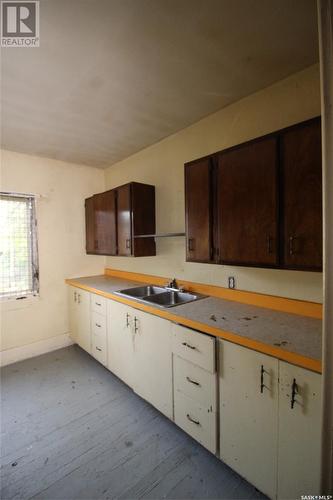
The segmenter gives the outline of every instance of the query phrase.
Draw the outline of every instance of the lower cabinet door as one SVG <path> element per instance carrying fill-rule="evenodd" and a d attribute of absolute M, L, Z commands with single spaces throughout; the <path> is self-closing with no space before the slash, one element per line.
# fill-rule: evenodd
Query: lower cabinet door
<path fill-rule="evenodd" d="M 134 342 L 134 316 L 135 310 L 127 306 L 112 300 L 108 300 L 107 307 L 107 343 L 108 347 L 107 362 L 107 368 L 128 385 L 133 388 L 133 379 L 134 375 L 133 366 Z"/>
<path fill-rule="evenodd" d="M 78 311 L 77 313 L 78 307 L 77 299 L 78 295 L 78 289 L 74 287 L 70 286 L 68 287 L 69 313 L 69 326 L 70 336 L 74 343 L 77 343 L 77 321 L 78 321 L 77 317 Z"/>
<path fill-rule="evenodd" d="M 133 383 L 133 388 L 136 393 L 149 402 L 168 418 L 173 419 L 172 374 L 171 333 L 171 323 L 167 320 L 136 310 L 134 313 L 134 363 L 133 363 L 135 375 Z"/>
<path fill-rule="evenodd" d="M 321 375 L 281 361 L 280 368 L 278 454 L 278 498 L 285 500 L 299 498 L 303 495 L 320 495 L 321 434 Z"/>
<path fill-rule="evenodd" d="M 261 491 L 271 498 L 276 498 L 277 468 L 278 388 L 278 360 L 252 350 L 244 348 L 226 341 L 219 341 L 220 355 L 220 456 L 222 460 Z"/>
<path fill-rule="evenodd" d="M 81 289 L 77 289 L 77 296 L 77 327 L 76 340 L 79 346 L 91 354 L 91 324 L 90 301 L 90 293 Z"/>

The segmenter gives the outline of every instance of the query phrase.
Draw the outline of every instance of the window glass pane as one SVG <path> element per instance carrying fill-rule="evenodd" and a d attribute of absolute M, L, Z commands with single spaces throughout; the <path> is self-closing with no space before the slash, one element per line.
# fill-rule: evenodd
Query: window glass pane
<path fill-rule="evenodd" d="M 18 196 L 0 195 L 0 285 L 1 287 L 0 292 L 1 296 L 23 296 L 34 293 L 38 291 L 38 276 L 36 235 L 34 198 L 30 197 L 20 197 Z"/>

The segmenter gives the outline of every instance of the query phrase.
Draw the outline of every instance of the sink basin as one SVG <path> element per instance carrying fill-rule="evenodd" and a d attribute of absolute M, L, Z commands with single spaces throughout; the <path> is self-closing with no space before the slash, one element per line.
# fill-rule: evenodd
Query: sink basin
<path fill-rule="evenodd" d="M 166 307 L 170 307 L 197 300 L 202 297 L 200 296 L 185 292 L 171 291 L 165 291 L 167 292 L 157 294 L 153 296 L 143 298 L 147 302 L 152 303 Z"/>
<path fill-rule="evenodd" d="M 148 286 L 144 286 L 136 287 L 119 291 L 118 293 L 122 295 L 126 295 L 130 297 L 139 298 L 148 297 L 165 292 L 164 288 L 151 285 L 146 285 Z"/>
<path fill-rule="evenodd" d="M 176 290 L 172 290 L 152 285 L 147 285 L 145 286 L 140 286 L 114 292 L 118 295 L 134 298 L 141 301 L 167 308 L 198 300 L 206 296 Z"/>

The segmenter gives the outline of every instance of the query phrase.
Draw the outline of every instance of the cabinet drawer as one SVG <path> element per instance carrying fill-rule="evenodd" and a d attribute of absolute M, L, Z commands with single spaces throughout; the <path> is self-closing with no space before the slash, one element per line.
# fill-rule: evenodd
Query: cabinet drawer
<path fill-rule="evenodd" d="M 93 334 L 92 337 L 92 354 L 95 358 L 97 360 L 101 363 L 106 366 L 107 362 L 107 342 L 106 337 L 100 336 L 102 335 L 97 335 Z"/>
<path fill-rule="evenodd" d="M 216 412 L 217 388 L 217 382 L 216 375 L 209 372 L 188 361 L 184 360 L 176 355 L 175 354 L 173 359 L 174 373 L 174 390 L 180 392 L 193 399 L 202 407 L 211 411 Z"/>
<path fill-rule="evenodd" d="M 216 372 L 215 351 L 215 338 L 197 332 L 188 328 L 173 324 L 172 347 L 173 353 L 205 369 L 212 373 Z"/>
<path fill-rule="evenodd" d="M 95 312 L 92 312 L 91 319 L 91 323 L 92 333 L 98 335 L 106 336 L 106 316 L 100 314 Z"/>
<path fill-rule="evenodd" d="M 107 299 L 99 295 L 93 294 L 91 294 L 91 310 L 100 314 L 105 315 L 106 315 L 106 309 Z"/>
<path fill-rule="evenodd" d="M 203 409 L 197 402 L 179 392 L 175 392 L 174 401 L 175 423 L 196 440 L 214 454 L 216 453 L 216 443 L 217 439 L 216 426 L 216 412 L 208 412 L 207 409 Z"/>

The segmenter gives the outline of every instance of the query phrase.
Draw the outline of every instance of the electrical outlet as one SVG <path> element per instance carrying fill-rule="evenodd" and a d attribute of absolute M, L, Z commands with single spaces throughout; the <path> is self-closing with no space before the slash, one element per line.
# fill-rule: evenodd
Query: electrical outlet
<path fill-rule="evenodd" d="M 235 277 L 231 276 L 229 277 L 228 278 L 228 288 L 233 289 L 237 288 L 236 287 Z"/>

